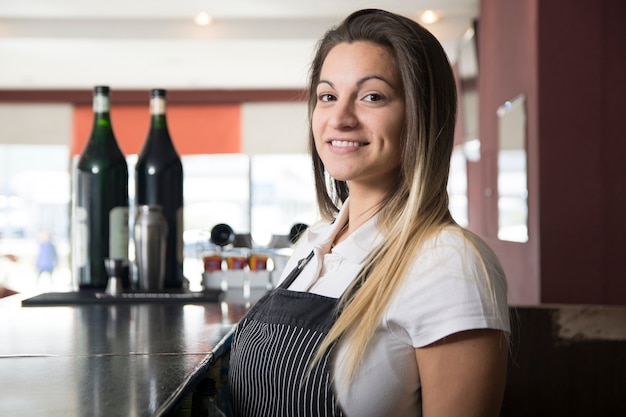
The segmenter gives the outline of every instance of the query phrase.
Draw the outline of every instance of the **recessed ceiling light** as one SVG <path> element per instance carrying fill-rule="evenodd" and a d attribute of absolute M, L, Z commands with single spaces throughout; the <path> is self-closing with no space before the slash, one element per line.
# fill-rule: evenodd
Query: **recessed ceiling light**
<path fill-rule="evenodd" d="M 430 24 L 435 23 L 440 20 L 440 15 L 436 12 L 432 10 L 427 10 L 420 13 L 419 18 L 421 22 L 425 24 Z"/>
<path fill-rule="evenodd" d="M 210 24 L 213 20 L 212 16 L 205 12 L 200 12 L 194 17 L 194 21 L 197 25 L 202 26 L 206 26 Z"/>

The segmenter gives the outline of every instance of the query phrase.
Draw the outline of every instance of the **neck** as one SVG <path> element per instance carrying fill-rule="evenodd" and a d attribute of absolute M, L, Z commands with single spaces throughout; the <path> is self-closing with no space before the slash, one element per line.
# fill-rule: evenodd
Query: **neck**
<path fill-rule="evenodd" d="M 345 239 L 377 213 L 383 198 L 370 193 L 366 196 L 357 192 L 354 196 L 351 189 L 348 210 L 348 217 L 346 222 L 336 234 L 331 247 L 333 247 Z"/>
<path fill-rule="evenodd" d="M 354 231 L 379 211 L 387 195 L 386 191 L 374 189 L 370 187 L 354 187 L 350 185 L 350 192 L 348 212 L 348 221 L 350 225 L 349 230 Z"/>
<path fill-rule="evenodd" d="M 345 224 L 337 233 L 331 244 L 331 249 L 335 247 L 338 243 L 344 240 L 349 234 L 348 230 L 350 225 L 349 221 L 345 223 Z"/>

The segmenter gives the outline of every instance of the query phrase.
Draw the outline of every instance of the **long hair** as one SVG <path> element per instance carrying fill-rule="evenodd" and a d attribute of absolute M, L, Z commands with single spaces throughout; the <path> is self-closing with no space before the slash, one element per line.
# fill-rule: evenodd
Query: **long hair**
<path fill-rule="evenodd" d="M 435 37 L 427 30 L 411 19 L 382 10 L 368 9 L 354 12 L 340 24 L 326 33 L 319 43 L 309 74 L 309 119 L 311 120 L 317 100 L 315 91 L 324 61 L 330 50 L 338 44 L 365 41 L 384 47 L 392 54 L 398 67 L 404 91 L 405 115 L 401 141 L 401 158 L 397 186 L 391 189 L 378 210 L 378 225 L 384 236 L 383 241 L 367 261 L 364 269 L 340 300 L 341 313 L 320 348 L 316 360 L 342 336 L 348 344 L 347 375 L 352 377 L 372 335 L 390 301 L 402 282 L 423 242 L 444 227 L 456 227 L 448 209 L 447 187 L 456 118 L 457 96 L 454 76 L 445 51 Z M 313 132 L 309 130 L 309 145 L 312 158 L 318 204 L 321 215 L 328 219 L 333 219 L 349 194 L 348 183 L 331 178 L 325 170 L 324 165 L 315 148 Z"/>

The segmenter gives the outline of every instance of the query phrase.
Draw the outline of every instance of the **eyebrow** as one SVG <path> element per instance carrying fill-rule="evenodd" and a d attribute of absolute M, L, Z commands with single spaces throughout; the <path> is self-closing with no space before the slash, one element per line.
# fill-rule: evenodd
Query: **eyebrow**
<path fill-rule="evenodd" d="M 379 75 L 369 75 L 362 78 L 357 81 L 357 86 L 361 86 L 362 85 L 366 82 L 372 79 L 374 79 L 381 80 L 392 88 L 396 88 L 388 81 L 383 77 Z M 323 79 L 320 79 L 317 84 L 318 87 L 321 83 L 325 83 L 329 85 L 333 88 L 335 88 L 335 85 L 331 81 Z"/>

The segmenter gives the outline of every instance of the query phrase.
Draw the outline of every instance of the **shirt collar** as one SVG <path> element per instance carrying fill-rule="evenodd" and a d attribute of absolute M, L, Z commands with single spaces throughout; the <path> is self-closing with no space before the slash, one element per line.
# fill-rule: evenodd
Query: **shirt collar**
<path fill-rule="evenodd" d="M 337 254 L 357 264 L 363 264 L 372 251 L 382 240 L 382 236 L 377 226 L 377 219 L 378 215 L 374 215 L 343 241 L 333 248 L 333 253 Z M 330 224 L 325 222 L 314 225 L 308 230 L 307 237 L 308 244 L 319 249 L 323 252 L 330 252 L 330 247 L 335 236 L 344 225 L 348 217 L 349 197 L 344 203 L 334 222 Z"/>

